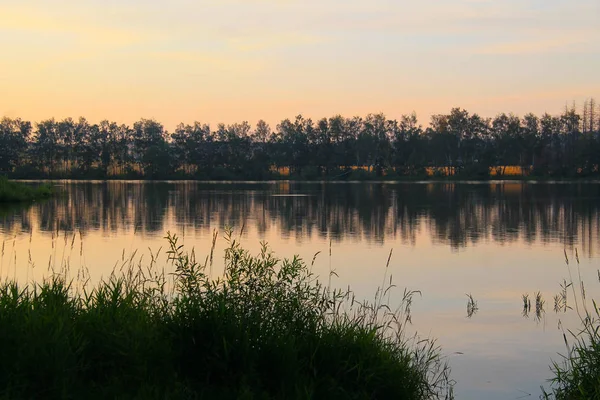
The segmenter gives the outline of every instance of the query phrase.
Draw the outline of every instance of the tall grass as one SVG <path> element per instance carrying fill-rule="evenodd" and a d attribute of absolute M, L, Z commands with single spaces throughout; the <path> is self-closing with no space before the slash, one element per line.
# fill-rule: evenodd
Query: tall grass
<path fill-rule="evenodd" d="M 0 285 L 0 397 L 10 399 L 39 398 L 117 398 L 320 399 L 423 399 L 452 397 L 452 384 L 447 367 L 435 342 L 405 335 L 413 293 L 405 291 L 402 303 L 393 311 L 384 299 L 393 287 L 391 281 L 379 291 L 374 302 L 357 302 L 350 290 L 335 290 L 320 283 L 301 259 L 279 260 L 264 243 L 259 254 L 253 257 L 227 230 L 225 237 L 228 243 L 224 256 L 225 266 L 222 277 L 214 280 L 210 274 L 213 248 L 204 263 L 197 262 L 195 252 L 186 252 L 176 236 L 167 234 L 169 259 L 176 271 L 170 276 L 156 266 L 154 256 L 148 266 L 130 264 L 123 272 L 116 272 L 92 288 L 77 289 L 62 276 L 57 275 L 40 284 L 21 287 L 14 281 Z"/>
<path fill-rule="evenodd" d="M 42 184 L 37 186 L 32 186 L 19 182 L 12 181 L 3 176 L 0 176 L 0 203 L 16 203 L 37 200 L 50 197 L 52 195 L 53 191 L 50 185 L 46 184 Z"/>
<path fill-rule="evenodd" d="M 478 311 L 478 307 L 477 303 L 471 294 L 466 294 L 467 298 L 467 317 L 470 318 Z"/>
<path fill-rule="evenodd" d="M 523 307 L 522 316 L 526 318 L 530 317 L 529 316 L 529 312 L 531 311 L 531 301 L 528 293 L 522 295 Z"/>
<path fill-rule="evenodd" d="M 600 399 L 600 312 L 595 300 L 591 299 L 591 308 L 587 301 L 585 287 L 580 275 L 578 277 L 578 285 L 574 285 L 568 258 L 565 251 L 565 260 L 569 270 L 570 282 L 562 282 L 560 298 L 564 298 L 564 306 L 566 307 L 568 287 L 572 289 L 574 306 L 581 322 L 580 329 L 563 331 L 563 335 L 567 351 L 563 358 L 562 362 L 554 362 L 551 368 L 554 374 L 552 379 L 553 387 L 552 393 L 544 393 L 546 398 L 553 397 L 558 400 Z M 575 258 L 579 272 L 579 258 L 576 250 Z"/>

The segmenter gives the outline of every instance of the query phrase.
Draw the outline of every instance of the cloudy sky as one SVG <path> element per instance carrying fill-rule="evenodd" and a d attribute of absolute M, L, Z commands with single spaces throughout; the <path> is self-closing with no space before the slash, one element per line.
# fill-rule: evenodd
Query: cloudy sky
<path fill-rule="evenodd" d="M 301 113 L 314 119 L 339 113 L 345 116 L 382 112 L 394 118 L 414 110 L 425 125 L 431 114 L 447 112 L 456 105 L 489 117 L 501 112 L 558 113 L 566 103 L 600 95 L 600 0 L 225 0 L 203 1 L 181 0 L 0 0 L 0 116 L 19 117 L 32 120 L 85 116 L 94 123 L 104 118 L 128 124 L 140 118 L 156 118 L 171 130 L 178 122 L 255 122 L 262 118 L 273 124 Z"/>

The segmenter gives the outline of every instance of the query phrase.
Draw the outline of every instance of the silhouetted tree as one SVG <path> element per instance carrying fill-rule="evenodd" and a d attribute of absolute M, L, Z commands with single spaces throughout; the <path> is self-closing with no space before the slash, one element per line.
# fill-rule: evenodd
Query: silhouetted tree
<path fill-rule="evenodd" d="M 30 137 L 32 128 L 30 123 L 19 119 L 15 119 L 3 118 L 0 122 L 0 172 L 5 173 L 11 172 L 16 168 L 20 166 L 26 161 L 28 145 L 28 141 Z"/>
<path fill-rule="evenodd" d="M 574 106 L 567 106 L 559 116 L 526 114 L 522 119 L 515 115 L 502 113 L 491 119 L 454 107 L 448 114 L 433 115 L 428 128 L 421 127 L 415 114 L 402 115 L 398 121 L 379 114 L 348 118 L 339 115 L 314 121 L 299 114 L 294 120 L 282 120 L 273 131 L 262 119 L 254 128 L 247 122 L 226 125 L 221 123 L 213 130 L 209 125 L 196 122 L 192 125 L 179 124 L 171 135 L 158 121 L 141 119 L 130 127 L 105 120 L 93 125 L 84 118 L 41 121 L 34 126 L 25 120 L 4 118 L 0 122 L 0 172 L 23 177 L 92 177 L 125 176 L 155 178 L 175 177 L 261 179 L 271 177 L 273 167 L 289 167 L 292 175 L 306 178 L 343 177 L 358 166 L 376 175 L 390 174 L 394 176 L 425 175 L 427 167 L 449 167 L 455 174 L 471 177 L 486 177 L 491 171 L 503 175 L 507 166 L 521 166 L 525 172 L 532 166 L 534 174 L 556 176 L 599 175 L 600 110 L 595 100 L 591 98 L 584 102 L 581 116 Z"/>

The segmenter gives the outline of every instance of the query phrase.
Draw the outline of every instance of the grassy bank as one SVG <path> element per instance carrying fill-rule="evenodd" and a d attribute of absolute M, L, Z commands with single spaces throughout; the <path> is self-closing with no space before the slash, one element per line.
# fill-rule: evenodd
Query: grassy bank
<path fill-rule="evenodd" d="M 37 186 L 33 186 L 20 182 L 11 181 L 5 177 L 0 177 L 0 203 L 17 203 L 38 200 L 50 197 L 53 193 L 52 187 L 48 184 L 42 184 Z"/>
<path fill-rule="evenodd" d="M 212 263 L 212 251 L 203 264 L 197 263 L 193 252 L 187 254 L 169 234 L 170 256 L 176 271 L 173 276 L 160 273 L 156 266 L 131 266 L 121 275 L 115 274 L 92 289 L 75 290 L 59 276 L 38 286 L 21 287 L 9 281 L 0 287 L 0 397 L 10 399 L 41 398 L 83 398 L 326 399 L 414 399 L 447 398 L 452 396 L 447 367 L 433 341 L 405 337 L 405 327 L 410 316 L 411 292 L 405 293 L 404 300 L 395 313 L 382 301 L 386 291 L 379 291 L 373 303 L 357 303 L 351 292 L 337 291 L 319 283 L 310 272 L 311 267 L 299 259 L 279 260 L 264 246 L 259 255 L 251 256 L 228 232 L 223 277 L 215 281 L 208 276 Z"/>

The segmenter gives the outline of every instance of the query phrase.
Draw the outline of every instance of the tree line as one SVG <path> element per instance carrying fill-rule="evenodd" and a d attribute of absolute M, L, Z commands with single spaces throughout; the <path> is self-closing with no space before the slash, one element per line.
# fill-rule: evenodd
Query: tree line
<path fill-rule="evenodd" d="M 447 114 L 433 115 L 427 128 L 418 123 L 416 113 L 401 116 L 399 120 L 386 118 L 385 114 L 370 114 L 365 117 L 346 118 L 339 115 L 314 121 L 301 115 L 292 120 L 286 118 L 273 129 L 261 119 L 254 128 L 247 122 L 217 125 L 215 129 L 204 123 L 181 124 L 171 133 L 153 119 L 141 119 L 130 126 L 108 121 L 92 124 L 85 119 L 45 120 L 34 124 L 20 119 L 3 118 L 0 122 L 0 172 L 12 177 L 29 178 L 139 178 L 258 179 L 277 178 L 278 171 L 287 170 L 291 177 L 311 179 L 322 178 L 422 177 L 441 167 L 458 176 L 484 178 L 493 170 L 501 176 L 506 166 L 519 166 L 530 175 L 564 177 L 600 175 L 600 108 L 593 98 L 584 102 L 581 112 L 574 105 L 565 107 L 564 112 L 556 116 L 527 114 L 521 118 L 517 115 L 502 113 L 493 118 L 485 118 L 456 107 Z"/>

